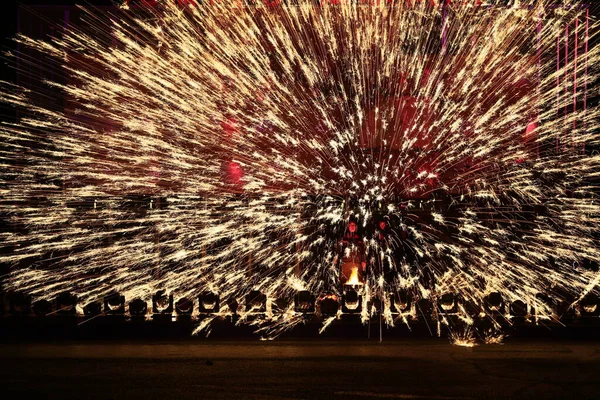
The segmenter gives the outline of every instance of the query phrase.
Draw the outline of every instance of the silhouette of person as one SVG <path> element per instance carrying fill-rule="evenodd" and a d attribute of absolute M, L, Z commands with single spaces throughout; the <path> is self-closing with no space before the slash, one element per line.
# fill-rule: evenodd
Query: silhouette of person
<path fill-rule="evenodd" d="M 353 220 L 348 224 L 348 228 L 342 240 L 341 269 L 341 279 L 344 284 L 348 282 L 351 278 L 354 270 L 358 281 L 362 283 L 364 274 L 366 269 L 366 263 L 364 260 L 364 244 L 361 237 L 357 231 L 357 225 Z"/>

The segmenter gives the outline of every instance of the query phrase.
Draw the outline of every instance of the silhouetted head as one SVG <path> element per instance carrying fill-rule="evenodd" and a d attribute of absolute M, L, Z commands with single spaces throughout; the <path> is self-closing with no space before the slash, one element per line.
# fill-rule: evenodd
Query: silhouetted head
<path fill-rule="evenodd" d="M 355 222 L 350 222 L 348 225 L 348 229 L 351 233 L 355 233 L 357 229 L 357 226 Z"/>

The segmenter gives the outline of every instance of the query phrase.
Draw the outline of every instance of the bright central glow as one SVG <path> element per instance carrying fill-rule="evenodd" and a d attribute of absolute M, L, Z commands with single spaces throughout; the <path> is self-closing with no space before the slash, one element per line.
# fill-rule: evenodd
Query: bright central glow
<path fill-rule="evenodd" d="M 346 283 L 346 285 L 350 285 L 355 286 L 362 285 L 362 282 L 360 282 L 359 277 L 359 271 L 358 267 L 355 267 L 351 269 L 351 273 Z"/>

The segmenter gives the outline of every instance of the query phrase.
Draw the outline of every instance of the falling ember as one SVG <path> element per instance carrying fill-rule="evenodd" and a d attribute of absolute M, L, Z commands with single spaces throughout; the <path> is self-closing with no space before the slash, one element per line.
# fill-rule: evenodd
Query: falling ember
<path fill-rule="evenodd" d="M 462 339 L 458 338 L 453 340 L 452 339 L 452 344 L 457 346 L 464 347 L 473 347 L 477 346 L 476 340 L 473 338 L 464 338 Z"/>
<path fill-rule="evenodd" d="M 503 344 L 505 337 L 505 335 L 501 333 L 495 332 L 496 333 L 491 333 L 484 335 L 484 343 L 487 344 Z"/>
<path fill-rule="evenodd" d="M 193 300 L 206 291 L 214 294 L 212 317 L 253 309 L 248 298 L 260 298 L 260 309 L 250 322 L 271 337 L 302 322 L 302 313 L 291 307 L 270 307 L 277 299 L 288 305 L 302 291 L 306 310 L 326 294 L 343 299 L 344 266 L 353 267 L 346 285 L 361 285 L 361 305 L 379 299 L 383 321 L 391 326 L 402 311 L 432 315 L 451 330 L 456 322 L 475 326 L 481 319 L 508 320 L 507 306 L 518 299 L 536 311 L 536 320 L 553 316 L 548 304 L 561 301 L 578 308 L 582 299 L 599 295 L 599 241 L 600 112 L 585 96 L 596 95 L 600 49 L 587 43 L 598 38 L 597 21 L 576 25 L 566 32 L 587 38 L 569 55 L 556 59 L 557 37 L 561 54 L 567 24 L 587 15 L 577 8 L 549 12 L 554 0 L 543 0 L 528 8 L 439 7 L 425 1 L 401 7 L 349 3 L 322 4 L 230 6 L 227 2 L 205 2 L 182 9 L 171 1 L 159 1 L 143 12 L 133 6 L 104 15 L 85 10 L 86 25 L 77 29 L 70 23 L 50 42 L 17 36 L 23 60 L 55 60 L 37 92 L 2 83 L 0 102 L 19 110 L 19 122 L 1 122 L 0 216 L 7 224 L 0 232 L 3 248 L 0 263 L 12 266 L 2 288 L 48 299 L 69 290 L 84 304 L 100 301 L 115 291 L 127 299 L 148 298 L 158 291 Z M 470 344 L 470 338 L 456 338 L 455 343 Z M 209 318 L 198 329 L 210 330 Z"/>
<path fill-rule="evenodd" d="M 451 344 L 462 347 L 474 347 L 478 345 L 474 330 L 472 327 L 467 327 L 467 328 L 451 332 L 450 336 L 450 340 Z"/>

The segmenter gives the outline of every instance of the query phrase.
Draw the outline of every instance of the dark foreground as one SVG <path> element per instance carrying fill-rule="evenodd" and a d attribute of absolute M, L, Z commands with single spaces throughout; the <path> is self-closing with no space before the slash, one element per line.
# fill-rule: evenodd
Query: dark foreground
<path fill-rule="evenodd" d="M 381 344 L 376 341 L 356 341 L 204 342 L 149 343 L 0 344 L 0 386 L 3 399 L 329 399 L 492 399 L 496 398 L 535 399 L 600 399 L 600 342 L 526 341 L 470 348 L 451 346 L 446 341 L 429 340 L 392 340 Z"/>

